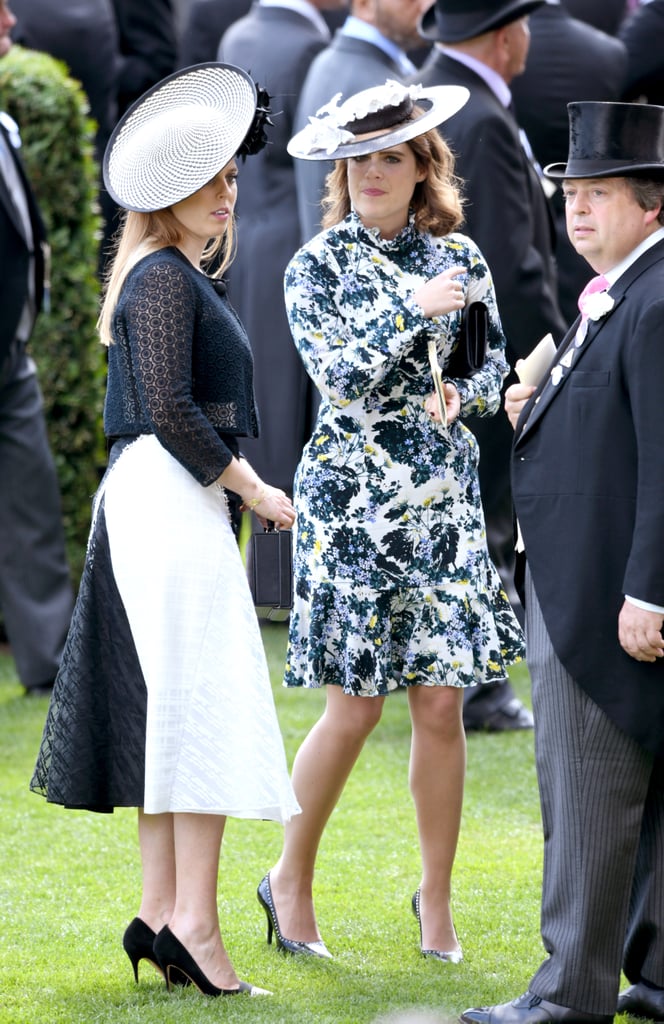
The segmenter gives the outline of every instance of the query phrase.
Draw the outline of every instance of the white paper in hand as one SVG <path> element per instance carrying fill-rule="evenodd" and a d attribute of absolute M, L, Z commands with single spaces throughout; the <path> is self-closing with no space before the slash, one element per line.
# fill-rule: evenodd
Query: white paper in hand
<path fill-rule="evenodd" d="M 442 426 L 447 428 L 447 414 L 444 390 L 440 366 L 438 360 L 435 342 L 434 338 L 430 337 L 428 344 L 428 353 L 434 388 L 438 401 Z"/>
<path fill-rule="evenodd" d="M 538 385 L 549 367 L 555 355 L 556 347 L 552 336 L 549 332 L 541 340 L 529 355 L 524 359 L 516 360 L 515 369 L 521 383 L 534 386 Z"/>

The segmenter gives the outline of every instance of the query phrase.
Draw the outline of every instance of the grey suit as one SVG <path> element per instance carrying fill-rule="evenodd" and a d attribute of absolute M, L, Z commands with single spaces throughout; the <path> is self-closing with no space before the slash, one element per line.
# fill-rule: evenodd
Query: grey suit
<path fill-rule="evenodd" d="M 26 342 L 33 327 L 22 319 L 31 275 L 36 308 L 41 304 L 43 273 L 40 242 L 45 238 L 40 215 L 20 162 L 4 128 L 0 127 L 2 143 L 15 165 L 28 208 L 32 239 L 27 239 L 0 162 L 0 261 L 4 269 L 0 281 L 0 404 L 0 608 L 20 680 L 27 690 L 51 684 L 57 671 L 73 608 L 73 598 L 65 552 L 58 483 L 48 441 L 40 389 L 36 377 L 34 361 L 26 354 Z"/>
<path fill-rule="evenodd" d="M 295 119 L 295 131 L 302 129 L 318 109 L 340 92 L 342 100 L 363 89 L 382 84 L 389 78 L 401 80 L 400 67 L 384 50 L 372 43 L 346 35 L 340 30 L 335 35 L 330 45 L 315 58 L 310 67 L 302 88 Z M 320 201 L 323 194 L 325 177 L 333 167 L 333 162 L 297 160 L 295 169 L 299 215 L 303 242 L 307 241 L 320 230 Z"/>
<path fill-rule="evenodd" d="M 220 41 L 218 58 L 247 69 L 254 79 L 270 93 L 274 125 L 269 131 L 269 146 L 240 166 L 237 210 L 238 232 L 238 252 L 229 274 L 229 295 L 248 333 L 255 358 L 255 388 L 260 420 L 260 438 L 243 442 L 243 451 L 261 477 L 291 493 L 294 474 L 303 447 L 310 435 L 314 401 L 313 388 L 294 347 L 286 315 L 283 293 L 284 269 L 300 243 L 293 161 L 285 149 L 293 131 L 295 108 L 305 76 L 313 57 L 328 43 L 328 37 L 311 20 L 292 9 L 254 4 L 248 14 L 231 25 Z"/>

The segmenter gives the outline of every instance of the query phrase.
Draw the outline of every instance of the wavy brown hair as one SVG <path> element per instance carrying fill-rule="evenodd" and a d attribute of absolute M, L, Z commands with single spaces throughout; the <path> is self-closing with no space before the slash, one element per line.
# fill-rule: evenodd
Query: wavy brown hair
<path fill-rule="evenodd" d="M 101 342 L 107 346 L 112 343 L 111 327 L 113 315 L 126 277 L 135 264 L 145 256 L 162 248 L 179 245 L 184 237 L 182 227 L 169 207 L 153 212 L 126 211 L 111 268 L 106 280 L 102 305 L 97 324 Z M 235 220 L 232 216 L 224 235 L 213 239 L 203 253 L 202 262 L 206 263 L 215 260 L 213 276 L 219 278 L 232 260 L 235 250 Z"/>
<path fill-rule="evenodd" d="M 453 154 L 435 127 L 407 142 L 414 154 L 419 169 L 425 171 L 426 177 L 416 184 L 411 203 L 415 218 L 415 225 L 418 230 L 437 236 L 443 236 L 458 229 L 463 222 L 462 181 L 455 176 L 454 170 L 455 162 Z M 347 174 L 347 161 L 352 158 L 336 160 L 335 166 L 326 179 L 326 191 L 322 201 L 323 208 L 322 227 L 327 228 L 339 223 L 350 213 L 351 208 Z M 388 138 L 384 149 L 390 149 Z"/>

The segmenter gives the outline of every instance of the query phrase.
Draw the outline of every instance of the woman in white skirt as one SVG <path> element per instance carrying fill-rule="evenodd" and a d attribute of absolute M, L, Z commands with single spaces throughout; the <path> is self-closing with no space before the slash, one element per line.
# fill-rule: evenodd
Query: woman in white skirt
<path fill-rule="evenodd" d="M 110 347 L 104 424 L 111 448 L 109 466 L 95 500 L 87 558 L 59 675 L 56 681 L 31 789 L 62 806 L 107 812 L 118 806 L 137 806 L 143 881 L 141 906 L 122 939 L 137 979 L 140 959 L 148 959 L 164 973 L 167 984 L 193 984 L 210 996 L 264 991 L 239 981 L 221 940 L 216 894 L 220 849 L 226 816 L 286 821 L 300 810 L 291 787 L 258 624 L 229 514 L 226 491 L 234 492 L 262 520 L 290 528 L 295 515 L 286 494 L 262 481 L 239 453 L 238 437 L 257 435 L 250 344 L 228 300 L 221 277 L 233 253 L 233 212 L 237 194 L 238 159 L 258 151 L 265 142 L 268 97 L 242 69 L 213 62 L 179 71 L 150 90 L 127 112 L 114 131 L 104 158 L 104 180 L 110 195 L 127 211 L 99 321 L 101 340 Z M 215 258 L 215 277 L 202 271 Z"/>

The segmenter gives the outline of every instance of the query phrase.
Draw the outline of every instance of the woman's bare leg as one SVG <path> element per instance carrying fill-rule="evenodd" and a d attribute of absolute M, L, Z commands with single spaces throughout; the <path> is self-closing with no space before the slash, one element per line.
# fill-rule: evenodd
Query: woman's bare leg
<path fill-rule="evenodd" d="M 142 898 L 138 916 L 150 927 L 157 932 L 170 921 L 175 903 L 176 880 L 173 826 L 173 815 L 169 813 L 157 814 L 146 814 L 139 807 L 138 816 L 138 829 L 142 868 Z"/>
<path fill-rule="evenodd" d="M 367 737 L 380 719 L 384 697 L 350 697 L 338 686 L 328 685 L 325 711 L 304 740 L 295 758 L 292 774 L 293 785 L 302 813 L 291 818 L 285 827 L 282 853 L 276 865 L 270 872 L 270 884 L 282 934 L 291 940 L 313 942 L 320 938 L 316 922 L 312 893 L 315 862 L 322 834 Z"/>
<path fill-rule="evenodd" d="M 220 931 L 217 904 L 217 891 L 220 849 L 226 818 L 222 815 L 177 813 L 173 817 L 176 876 L 176 899 L 169 927 L 191 955 L 211 983 L 220 988 L 237 988 L 238 979 L 224 947 Z"/>
<path fill-rule="evenodd" d="M 463 688 L 413 686 L 408 690 L 412 727 L 412 734 L 409 781 L 415 805 L 422 862 L 422 877 L 420 891 L 423 948 L 451 952 L 458 948 L 450 906 L 451 878 L 460 827 L 466 759 L 466 744 L 462 718 Z"/>

